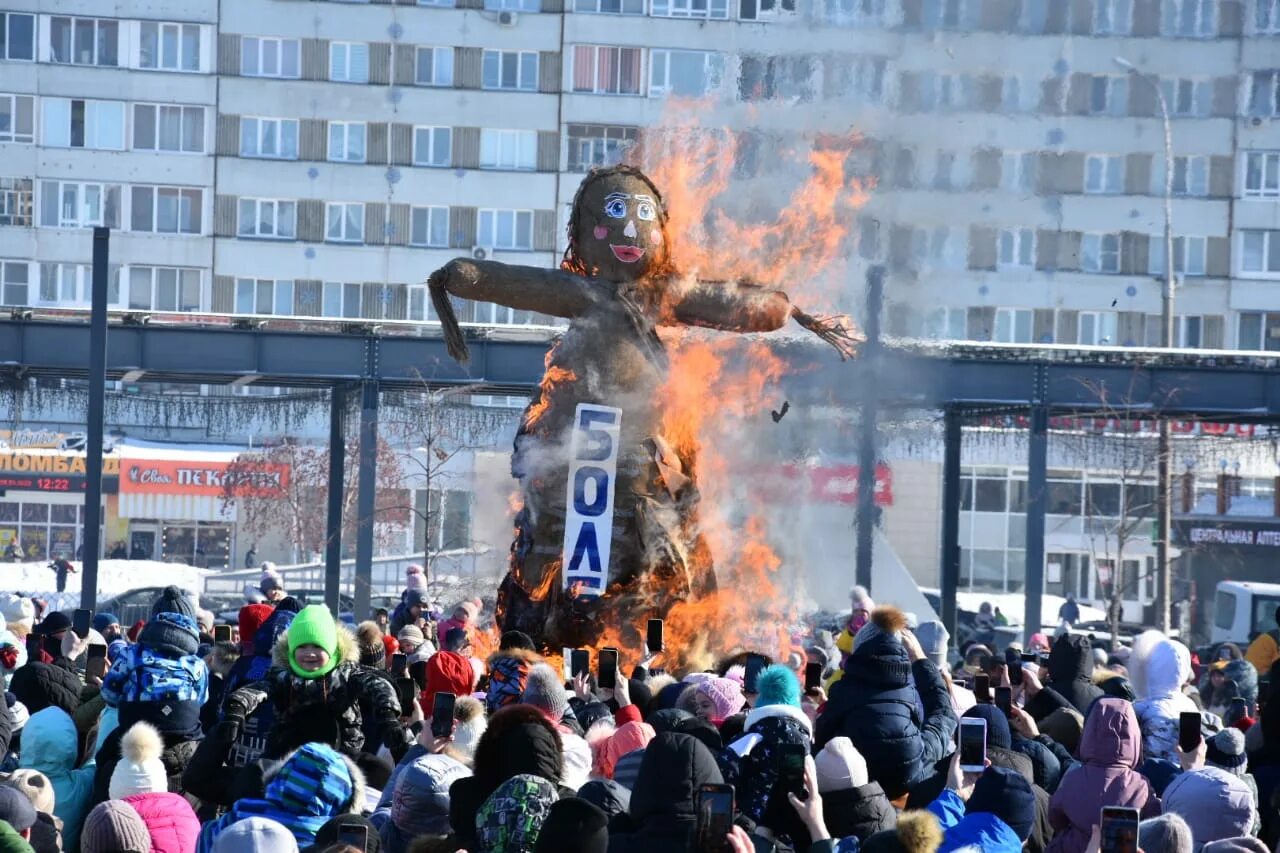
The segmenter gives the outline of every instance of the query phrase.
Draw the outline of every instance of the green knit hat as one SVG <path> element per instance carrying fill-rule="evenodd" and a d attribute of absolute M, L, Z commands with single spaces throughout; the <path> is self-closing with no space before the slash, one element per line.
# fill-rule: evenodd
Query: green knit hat
<path fill-rule="evenodd" d="M 313 679 L 323 677 L 333 670 L 339 664 L 337 625 L 326 606 L 315 604 L 303 608 L 292 621 L 286 632 L 289 652 L 289 665 L 294 674 L 305 679 Z M 316 645 L 328 652 L 329 660 L 325 667 L 312 671 L 303 670 L 297 663 L 294 656 L 297 649 L 305 645 Z"/>

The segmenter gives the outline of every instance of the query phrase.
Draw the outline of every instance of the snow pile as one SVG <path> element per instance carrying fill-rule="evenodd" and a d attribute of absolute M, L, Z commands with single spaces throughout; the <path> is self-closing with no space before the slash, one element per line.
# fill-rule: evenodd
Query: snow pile
<path fill-rule="evenodd" d="M 203 589 L 203 576 L 211 572 L 206 569 L 200 569 L 181 564 L 142 560 L 100 560 L 98 572 L 97 597 L 99 601 L 138 587 L 161 587 L 171 584 L 197 593 Z M 76 572 L 68 575 L 65 594 L 56 593 L 56 573 L 48 567 L 48 561 L 20 563 L 0 563 L 0 588 L 27 596 L 37 596 L 49 602 L 55 610 L 77 607 L 80 599 L 83 563 L 73 562 Z"/>

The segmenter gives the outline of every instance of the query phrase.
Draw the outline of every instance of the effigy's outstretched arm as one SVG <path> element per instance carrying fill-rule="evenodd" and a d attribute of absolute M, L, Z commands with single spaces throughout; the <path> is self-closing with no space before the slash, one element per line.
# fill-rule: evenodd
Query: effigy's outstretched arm
<path fill-rule="evenodd" d="M 431 274 L 428 282 L 432 303 L 441 322 L 450 355 L 464 364 L 469 358 L 469 351 L 449 299 L 449 294 L 474 301 L 489 302 L 521 310 L 532 311 L 564 318 L 576 317 L 588 312 L 598 295 L 587 278 L 557 270 L 459 258 L 451 261 Z"/>
<path fill-rule="evenodd" d="M 861 339 L 847 317 L 810 315 L 792 304 L 784 292 L 748 283 L 726 282 L 693 282 L 672 286 L 664 313 L 664 321 L 668 323 L 700 326 L 735 332 L 766 332 L 779 330 L 790 318 L 837 349 L 843 359 L 852 355 Z"/>

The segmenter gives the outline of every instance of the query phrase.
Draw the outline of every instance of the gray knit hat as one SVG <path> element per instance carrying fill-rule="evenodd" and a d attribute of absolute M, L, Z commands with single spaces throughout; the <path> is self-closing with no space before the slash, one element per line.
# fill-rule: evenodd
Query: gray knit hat
<path fill-rule="evenodd" d="M 924 655 L 935 663 L 942 671 L 947 669 L 947 659 L 950 637 L 949 633 L 944 625 L 940 621 L 930 620 L 920 624 L 915 632 L 916 638 L 920 644 Z"/>
<path fill-rule="evenodd" d="M 547 664 L 537 664 L 530 670 L 521 701 L 542 711 L 553 721 L 558 721 L 563 718 L 569 705 L 568 695 L 555 669 Z"/>
<path fill-rule="evenodd" d="M 1226 727 L 1207 740 L 1205 759 L 1206 765 L 1217 767 L 1233 775 L 1244 776 L 1248 771 L 1248 763 L 1245 747 L 1245 735 L 1234 727 Z"/>
<path fill-rule="evenodd" d="M 1139 847 L 1144 850 L 1159 851 L 1163 853 L 1193 853 L 1193 839 L 1191 831 L 1185 820 L 1177 814 L 1168 813 L 1160 816 L 1141 821 L 1139 825 Z"/>
<path fill-rule="evenodd" d="M 117 800 L 107 800 L 93 808 L 84 820 L 80 838 L 81 853 L 120 853 L 124 851 L 131 853 L 150 853 L 152 846 L 151 838 L 146 824 L 136 810 L 130 804 Z"/>

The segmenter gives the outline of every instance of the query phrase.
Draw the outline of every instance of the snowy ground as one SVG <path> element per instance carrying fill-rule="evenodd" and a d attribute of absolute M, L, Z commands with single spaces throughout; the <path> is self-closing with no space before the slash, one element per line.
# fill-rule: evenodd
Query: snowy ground
<path fill-rule="evenodd" d="M 97 597 L 99 601 L 138 587 L 160 587 L 171 585 L 196 592 L 202 589 L 202 578 L 209 570 L 198 569 L 181 564 L 136 560 L 101 560 L 99 564 Z M 43 598 L 56 610 L 73 608 L 79 605 L 82 579 L 82 563 L 73 563 L 78 572 L 68 576 L 66 593 L 56 594 L 56 574 L 48 568 L 48 562 L 15 563 L 0 563 L 0 590 Z"/>

